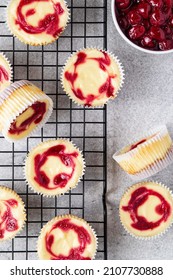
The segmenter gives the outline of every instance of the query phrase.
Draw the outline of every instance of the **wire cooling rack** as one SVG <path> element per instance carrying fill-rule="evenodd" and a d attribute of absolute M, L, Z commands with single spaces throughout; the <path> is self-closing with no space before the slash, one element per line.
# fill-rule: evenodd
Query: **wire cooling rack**
<path fill-rule="evenodd" d="M 14 76 L 14 81 L 25 79 L 29 80 L 41 88 L 53 99 L 54 105 L 53 113 L 47 124 L 38 133 L 31 137 L 16 144 L 9 144 L 1 135 L 0 140 L 0 184 L 10 187 L 16 191 L 23 199 L 26 205 L 27 217 L 27 222 L 25 227 L 22 232 L 11 241 L 4 242 L 0 244 L 0 259 L 37 259 L 36 245 L 38 236 L 41 229 L 44 224 L 55 216 L 69 213 L 86 219 L 93 227 L 97 231 L 99 245 L 96 259 L 107 259 L 107 215 L 105 199 L 107 186 L 106 169 L 106 153 L 107 149 L 106 144 L 106 105 L 103 109 L 95 108 L 97 109 L 82 108 L 72 103 L 63 91 L 60 82 L 60 75 L 63 65 L 70 54 L 81 48 L 95 46 L 102 48 L 107 48 L 107 0 L 69 0 L 67 3 L 71 11 L 71 21 L 63 34 L 58 41 L 53 44 L 42 47 L 33 47 L 24 45 L 12 36 L 8 30 L 5 22 L 6 14 L 7 1 L 0 0 L 0 51 L 5 53 L 10 60 L 13 66 Z M 59 138 L 58 137 L 70 138 L 83 152 L 87 166 L 85 175 L 77 188 L 61 197 L 52 198 L 48 198 L 35 194 L 27 186 L 23 177 L 23 162 L 29 150 L 42 141 Z"/>

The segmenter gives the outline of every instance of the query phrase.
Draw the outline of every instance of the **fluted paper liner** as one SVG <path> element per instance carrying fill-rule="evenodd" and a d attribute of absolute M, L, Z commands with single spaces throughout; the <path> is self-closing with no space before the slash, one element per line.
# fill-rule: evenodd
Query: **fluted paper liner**
<path fill-rule="evenodd" d="M 95 259 L 98 247 L 98 240 L 97 235 L 95 231 L 89 223 L 83 219 L 76 216 L 69 214 L 65 214 L 67 215 L 63 215 L 57 216 L 51 220 L 46 224 L 45 224 L 41 230 L 40 234 L 38 238 L 37 247 L 37 251 L 38 257 L 40 260 L 39 253 L 40 248 L 41 250 L 42 242 L 42 235 L 43 237 L 45 232 L 46 233 L 47 226 L 53 225 L 55 222 L 61 219 L 70 219 L 72 218 L 77 220 L 87 225 L 91 231 L 93 235 L 93 237 L 95 244 L 95 249 L 92 258 L 93 261 Z"/>
<path fill-rule="evenodd" d="M 0 186 L 0 193 L 2 189 L 4 191 L 5 191 L 9 193 L 13 194 L 13 195 L 12 199 L 13 198 L 15 197 L 18 202 L 19 202 L 23 209 L 22 218 L 23 218 L 22 220 L 22 224 L 18 230 L 14 232 L 11 233 L 11 236 L 10 236 L 6 238 L 0 239 L 0 242 L 7 241 L 5 240 L 10 240 L 12 239 L 22 231 L 25 225 L 26 221 L 26 215 L 25 206 L 23 201 L 19 195 L 13 190 L 5 186 Z"/>
<path fill-rule="evenodd" d="M 38 88 L 38 92 L 29 90 L 26 90 L 25 86 L 34 86 L 34 89 L 37 89 L 37 87 L 28 81 L 22 80 L 23 81 L 19 81 L 12 84 L 7 88 L 0 94 L 0 126 L 2 126 L 2 133 L 6 139 L 10 142 L 15 142 L 28 137 L 33 134 L 37 130 L 41 128 L 47 121 L 52 113 L 53 107 L 53 103 L 51 99 L 43 92 Z M 22 138 L 18 139 L 12 139 L 14 138 L 8 136 L 8 132 L 12 123 L 16 120 L 16 118 L 28 108 L 38 101 L 44 101 L 44 100 L 48 101 L 49 104 L 48 109 L 43 118 L 41 122 L 34 127 L 32 131 Z M 20 93 L 15 94 L 15 89 L 20 89 Z"/>
<path fill-rule="evenodd" d="M 36 193 L 40 194 L 46 197 L 59 196 L 61 196 L 68 192 L 77 187 L 82 178 L 85 173 L 86 163 L 85 165 L 85 160 L 82 153 L 79 149 L 73 142 L 68 139 L 62 138 L 57 138 L 59 139 L 45 141 L 39 144 L 32 149 L 27 156 L 25 160 L 24 169 L 24 175 L 26 182 L 30 188 L 31 189 Z M 30 158 L 32 158 L 32 155 L 37 148 L 40 147 L 41 147 L 48 143 L 53 143 L 54 141 L 56 145 L 60 141 L 62 141 L 62 143 L 71 143 L 75 149 L 79 154 L 81 158 L 82 162 L 82 171 L 74 185 L 69 186 L 69 188 L 68 189 L 63 191 L 63 188 L 58 188 L 55 190 L 47 190 L 47 188 L 45 192 L 43 187 L 40 187 L 40 191 L 38 191 L 38 187 L 37 186 L 35 187 L 31 181 L 30 179 L 30 175 L 27 170 L 29 164 L 31 164 L 30 162 Z"/>
<path fill-rule="evenodd" d="M 0 56 L 3 57 L 3 58 L 6 62 L 8 66 L 10 72 L 9 75 L 9 86 L 11 82 L 13 77 L 13 72 L 11 64 L 9 60 L 4 53 L 0 52 Z M 4 90 L 3 88 L 1 91 L 0 89 L 0 93 Z"/>
<path fill-rule="evenodd" d="M 164 137 L 167 136 L 169 137 L 169 141 L 172 142 L 167 129 L 166 126 L 160 126 L 153 130 L 151 130 L 148 134 L 127 146 L 117 152 L 113 155 L 113 159 L 117 162 L 132 179 L 137 180 L 141 180 L 149 177 L 157 173 L 165 168 L 173 162 L 173 148 L 172 143 L 165 153 L 165 141 Z M 145 143 L 140 144 L 133 150 L 122 152 L 127 148 L 136 143 L 140 142 L 141 139 L 147 139 Z M 145 167 L 139 171 L 135 172 L 135 168 L 139 168 L 138 163 L 145 165 Z M 127 171 L 121 166 L 121 162 L 129 169 L 133 170 L 133 174 Z M 156 148 L 152 147 L 152 153 L 151 150 L 151 145 L 157 142 L 159 141 L 159 149 L 157 146 Z M 136 161 L 132 163 L 129 161 L 135 157 Z M 150 164 L 146 163 L 148 158 L 152 163 Z M 141 152 L 141 148 L 147 148 Z M 158 153 L 159 153 L 163 156 L 159 157 Z M 123 162 L 126 161 L 126 163 Z"/>
<path fill-rule="evenodd" d="M 173 222 L 173 216 L 171 221 L 168 225 L 163 231 L 154 235 L 149 236 L 145 236 L 135 235 L 136 234 L 129 231 L 129 230 L 124 224 L 121 218 L 120 210 L 120 206 L 119 209 L 119 217 L 121 224 L 126 232 L 137 239 L 142 240 L 150 240 L 155 239 L 164 235 L 169 229 L 172 226 Z M 120 202 L 121 204 L 122 199 L 132 190 L 137 186 L 139 185 L 140 187 L 142 184 L 146 185 L 148 183 L 153 183 L 165 189 L 170 195 L 172 199 L 172 209 L 171 213 L 173 210 L 173 195 L 172 190 L 163 184 L 158 182 L 152 181 L 142 181 L 128 188 L 127 189 L 121 198 Z"/>
<path fill-rule="evenodd" d="M 59 38 L 62 34 L 66 28 L 68 24 L 70 21 L 70 11 L 68 7 L 67 2 L 64 0 L 64 1 L 66 8 L 67 15 L 67 19 L 66 23 L 64 27 L 62 27 L 62 31 L 57 37 L 53 37 L 52 35 L 52 40 L 48 41 L 47 40 L 40 42 L 42 43 L 37 43 L 33 41 L 34 42 L 29 42 L 25 40 L 24 40 L 23 36 L 20 36 L 13 31 L 12 30 L 10 26 L 9 20 L 8 17 L 8 13 L 10 2 L 9 3 L 7 9 L 6 20 L 6 24 L 8 29 L 11 34 L 21 42 L 25 44 L 27 44 L 33 46 L 46 46 L 46 45 L 54 43 L 55 41 L 59 39 Z"/>
<path fill-rule="evenodd" d="M 80 49 L 74 53 L 70 55 L 65 64 L 61 73 L 61 84 L 64 91 L 71 100 L 77 105 L 83 108 L 83 107 L 88 108 L 102 108 L 107 104 L 109 100 L 115 99 L 118 95 L 123 86 L 125 78 L 124 69 L 124 68 L 118 57 L 113 54 L 113 53 L 106 50 L 101 49 L 97 47 L 91 47 L 89 48 L 84 48 Z M 116 94 L 112 97 L 108 98 L 106 102 L 104 103 L 105 104 L 101 103 L 97 105 L 90 105 L 92 106 L 84 105 L 79 103 L 72 97 L 71 93 L 67 91 L 65 86 L 64 83 L 64 75 L 66 67 L 73 56 L 77 54 L 82 51 L 86 51 L 89 50 L 94 50 L 103 51 L 108 54 L 117 65 L 119 70 L 120 76 L 120 84 L 118 89 L 116 89 Z"/>

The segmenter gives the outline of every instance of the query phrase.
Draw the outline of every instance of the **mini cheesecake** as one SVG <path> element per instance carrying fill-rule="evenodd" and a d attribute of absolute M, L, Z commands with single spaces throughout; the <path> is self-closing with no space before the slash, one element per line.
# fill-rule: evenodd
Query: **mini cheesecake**
<path fill-rule="evenodd" d="M 47 141 L 42 143 L 37 146 L 29 153 L 25 163 L 25 176 L 27 181 L 29 185 L 35 192 L 43 194 L 49 196 L 60 195 L 76 187 L 81 178 L 84 173 L 85 164 L 81 153 L 78 148 L 75 147 L 72 142 L 64 139 L 60 139 L 56 140 Z"/>
<path fill-rule="evenodd" d="M 58 216 L 53 219 L 46 224 L 41 231 L 38 241 L 38 253 L 39 259 L 44 260 L 90 260 L 94 258 L 96 253 L 97 247 L 97 239 L 95 233 L 88 223 L 84 220 L 75 216 L 69 215 L 65 215 L 63 216 Z"/>
<path fill-rule="evenodd" d="M 70 57 L 67 61 L 62 74 L 62 84 L 65 91 L 72 100 L 79 105 L 83 105 L 91 107 L 99 106 L 103 106 L 109 99 L 113 99 L 117 97 L 117 94 L 121 87 L 123 82 L 123 69 L 118 59 L 111 55 L 107 52 L 103 50 L 94 49 L 84 49 L 76 53 Z"/>
<path fill-rule="evenodd" d="M 10 64 L 8 60 L 3 53 L 0 53 L 0 92 L 4 90 L 4 89 L 10 85 L 12 76 L 12 69 Z"/>
<path fill-rule="evenodd" d="M 51 115 L 53 106 L 52 100 L 42 91 L 30 82 L 26 81 L 20 81 L 12 84 L 1 93 L 0 98 L 0 125 L 2 133 L 6 139 L 12 142 L 20 140 L 27 137 L 32 133 L 38 128 L 41 128 Z"/>
<path fill-rule="evenodd" d="M 6 187 L 0 186 L 0 241 L 1 241 L 13 238 L 21 230 L 25 222 L 26 218 L 25 210 L 23 201 L 22 200 L 14 191 Z"/>
<path fill-rule="evenodd" d="M 8 25 L 11 32 L 15 36 L 24 43 L 32 45 L 45 45 L 53 42 L 58 38 L 65 28 L 67 24 L 69 17 L 69 13 L 68 9 L 64 0 L 27 0 L 11 0 L 8 7 L 7 11 L 7 15 Z"/>
<path fill-rule="evenodd" d="M 124 227 L 130 234 L 140 238 L 148 238 L 164 233 L 171 225 L 173 221 L 173 198 L 172 194 L 168 188 L 161 184 L 153 182 L 143 182 L 132 186 L 126 191 L 121 200 L 119 210 L 121 222 Z"/>
<path fill-rule="evenodd" d="M 172 141 L 166 126 L 162 126 L 152 131 L 152 133 L 136 142 L 123 148 L 123 149 L 117 152 L 113 156 L 114 160 L 133 178 L 143 179 L 148 177 L 160 171 L 173 162 Z"/>

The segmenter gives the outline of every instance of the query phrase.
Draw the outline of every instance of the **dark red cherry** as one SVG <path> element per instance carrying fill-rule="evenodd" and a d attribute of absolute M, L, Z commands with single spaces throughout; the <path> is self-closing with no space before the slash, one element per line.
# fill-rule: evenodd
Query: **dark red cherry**
<path fill-rule="evenodd" d="M 160 9 L 155 9 L 155 11 L 151 14 L 150 21 L 151 25 L 155 26 L 159 26 L 163 24 L 165 21 L 165 16 L 161 11 Z"/>
<path fill-rule="evenodd" d="M 141 41 L 142 46 L 150 48 L 154 48 L 156 44 L 154 40 L 148 35 L 144 35 L 144 36 Z"/>
<path fill-rule="evenodd" d="M 121 9 L 125 9 L 129 6 L 131 1 L 129 0 L 116 0 L 116 3 L 117 7 Z"/>
<path fill-rule="evenodd" d="M 137 25 L 133 27 L 129 30 L 129 37 L 133 40 L 135 40 L 141 37 L 142 37 L 142 36 L 145 32 L 145 27 L 141 25 Z"/>
<path fill-rule="evenodd" d="M 160 41 L 159 46 L 160 50 L 164 51 L 168 50 L 173 49 L 173 40 L 165 40 L 161 42 Z"/>
<path fill-rule="evenodd" d="M 141 23 L 142 19 L 141 15 L 135 10 L 131 10 L 128 14 L 127 16 L 128 20 L 131 25 L 135 25 L 139 23 Z"/>
<path fill-rule="evenodd" d="M 166 35 L 170 35 L 172 32 L 171 28 L 167 25 L 163 27 L 164 31 Z"/>
<path fill-rule="evenodd" d="M 152 26 L 150 29 L 149 33 L 150 37 L 158 41 L 163 41 L 165 38 L 165 34 L 164 32 L 160 27 Z"/>
<path fill-rule="evenodd" d="M 163 0 L 147 0 L 148 2 L 151 6 L 161 8 L 163 5 Z"/>
<path fill-rule="evenodd" d="M 143 2 L 139 3 L 136 7 L 138 13 L 145 19 L 147 19 L 151 10 L 151 6 L 147 3 L 146 2 Z"/>
<path fill-rule="evenodd" d="M 169 21 L 169 26 L 173 28 L 173 16 L 172 16 Z"/>
<path fill-rule="evenodd" d="M 118 21 L 119 24 L 122 29 L 127 29 L 129 26 L 128 19 L 127 21 L 126 17 L 121 17 L 123 18 L 119 18 Z"/>

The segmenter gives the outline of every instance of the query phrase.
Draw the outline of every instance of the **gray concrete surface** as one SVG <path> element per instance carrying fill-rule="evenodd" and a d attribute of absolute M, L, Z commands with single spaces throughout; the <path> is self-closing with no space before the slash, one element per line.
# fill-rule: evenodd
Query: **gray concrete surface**
<path fill-rule="evenodd" d="M 108 0 L 108 49 L 118 56 L 124 65 L 126 76 L 124 87 L 116 100 L 108 104 L 108 192 L 107 197 L 109 214 L 108 217 L 108 249 L 109 259 L 173 259 L 173 227 L 166 234 L 159 238 L 151 241 L 140 241 L 128 235 L 123 229 L 119 221 L 118 213 L 119 201 L 125 189 L 133 183 L 129 178 L 119 167 L 113 160 L 112 156 L 114 152 L 135 139 L 138 139 L 150 129 L 160 124 L 167 124 L 171 134 L 173 137 L 173 62 L 173 54 L 163 55 L 156 55 L 146 54 L 133 48 L 124 41 L 115 29 L 111 15 L 111 10 L 110 8 L 111 0 Z M 173 165 L 166 169 L 151 178 L 152 180 L 156 180 L 165 184 L 173 190 Z"/>

